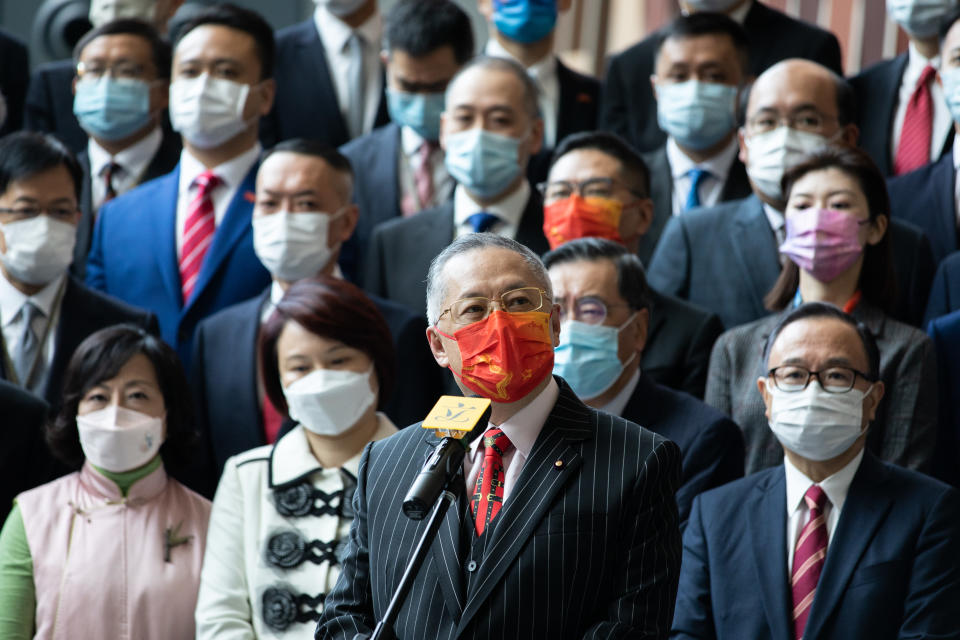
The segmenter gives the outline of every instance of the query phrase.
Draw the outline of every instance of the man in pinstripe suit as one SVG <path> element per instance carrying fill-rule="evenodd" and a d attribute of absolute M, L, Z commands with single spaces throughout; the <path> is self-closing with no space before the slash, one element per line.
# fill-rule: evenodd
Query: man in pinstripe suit
<path fill-rule="evenodd" d="M 673 443 L 618 417 L 597 411 L 581 403 L 562 379 L 549 375 L 560 329 L 549 278 L 538 257 L 517 242 L 492 234 L 470 234 L 456 240 L 432 262 L 428 278 L 428 338 L 437 363 L 452 370 L 464 394 L 481 392 L 494 400 L 489 430 L 471 444 L 458 477 L 461 499 L 448 513 L 394 626 L 397 639 L 511 638 L 666 638 L 673 612 L 680 558 L 677 508 L 674 497 L 680 474 L 680 451 Z M 355 519 L 342 558 L 342 574 L 327 599 L 315 638 L 351 639 L 368 635 L 382 616 L 426 522 L 409 521 L 400 511 L 403 496 L 438 440 L 427 432 L 413 426 L 367 448 L 361 460 L 354 500 Z M 492 469 L 496 494 L 478 491 Z"/>

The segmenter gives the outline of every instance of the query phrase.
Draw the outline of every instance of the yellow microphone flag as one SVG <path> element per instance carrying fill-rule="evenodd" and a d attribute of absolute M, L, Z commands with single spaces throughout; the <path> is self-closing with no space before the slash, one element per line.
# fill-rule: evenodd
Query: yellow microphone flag
<path fill-rule="evenodd" d="M 491 399 L 477 397 L 442 396 L 422 423 L 422 428 L 436 430 L 439 437 L 463 438 L 481 419 L 486 417 L 491 404 Z"/>

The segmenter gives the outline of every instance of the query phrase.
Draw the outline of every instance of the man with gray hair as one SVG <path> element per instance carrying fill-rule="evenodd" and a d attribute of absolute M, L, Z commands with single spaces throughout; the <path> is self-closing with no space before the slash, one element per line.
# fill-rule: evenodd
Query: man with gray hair
<path fill-rule="evenodd" d="M 440 145 L 445 151 L 445 167 L 457 183 L 452 200 L 410 217 L 392 220 L 374 229 L 366 254 L 363 286 L 369 292 L 419 310 L 425 295 L 424 282 L 431 259 L 454 239 L 470 233 L 489 231 L 520 242 L 540 255 L 549 249 L 543 230 L 542 201 L 525 177 L 528 160 L 541 149 L 544 123 L 539 113 L 536 86 L 521 66 L 507 59 L 479 57 L 466 64 L 451 81 L 446 92 L 445 110 L 441 117 Z"/>
<path fill-rule="evenodd" d="M 453 482 L 459 504 L 447 513 L 426 562 L 412 586 L 393 629 L 396 638 L 546 638 L 623 637 L 666 638 L 673 612 L 680 556 L 677 507 L 674 497 L 680 474 L 680 451 L 672 442 L 623 419 L 585 406 L 562 379 L 551 375 L 554 348 L 559 338 L 559 313 L 544 266 L 532 251 L 511 239 L 486 232 L 459 237 L 431 262 L 427 283 L 428 339 L 438 365 L 451 369 L 463 393 L 491 399 L 492 411 L 487 430 L 472 442 Z M 415 425 L 367 448 L 360 462 L 353 506 L 356 515 L 342 559 L 342 571 L 334 589 L 327 595 L 316 635 L 317 639 L 368 637 L 397 587 L 408 557 L 427 524 L 410 522 L 401 513 L 402 498 L 439 440 Z"/>

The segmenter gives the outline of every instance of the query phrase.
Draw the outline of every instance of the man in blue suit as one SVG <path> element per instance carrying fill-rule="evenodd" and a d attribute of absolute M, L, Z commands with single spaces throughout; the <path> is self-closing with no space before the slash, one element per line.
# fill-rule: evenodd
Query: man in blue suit
<path fill-rule="evenodd" d="M 960 598 L 960 500 L 955 490 L 927 476 L 880 461 L 863 448 L 884 387 L 878 378 L 879 354 L 874 337 L 851 317 L 827 303 L 809 303 L 789 314 L 772 332 L 763 351 L 768 374 L 758 380 L 771 428 L 785 451 L 785 463 L 695 497 L 685 534 L 679 591 L 671 637 L 752 640 L 887 638 L 960 638 L 954 609 Z"/>
<path fill-rule="evenodd" d="M 669 439 L 680 447 L 682 455 L 682 475 L 677 497 L 681 526 L 686 522 L 693 498 L 702 492 L 742 477 L 744 468 L 744 446 L 741 431 L 728 417 L 692 396 L 657 383 L 641 365 L 641 357 L 648 345 L 648 337 L 655 338 L 648 330 L 651 325 L 651 296 L 639 258 L 621 245 L 602 238 L 581 238 L 566 243 L 545 255 L 544 262 L 550 276 L 556 302 L 560 305 L 561 328 L 559 345 L 555 350 L 554 373 L 568 382 L 573 390 L 587 405 L 627 419 Z M 653 314 L 664 310 L 655 308 Z"/>
<path fill-rule="evenodd" d="M 451 0 L 402 0 L 387 15 L 385 31 L 386 54 L 387 102 L 392 122 L 346 144 L 340 149 L 358 170 L 355 176 L 354 198 L 362 212 L 355 232 L 342 248 L 339 264 L 348 278 L 358 281 L 366 247 L 375 225 L 402 216 L 407 216 L 450 201 L 455 183 L 444 166 L 444 153 L 439 144 L 440 115 L 443 109 L 445 87 L 458 70 L 473 54 L 473 33 L 469 16 Z"/>
<path fill-rule="evenodd" d="M 228 4 L 210 8 L 183 26 L 175 47 L 170 98 L 171 122 L 183 137 L 184 147 L 178 167 L 168 175 L 149 182 L 104 205 L 97 221 L 87 267 L 87 282 L 93 287 L 157 314 L 163 338 L 176 349 L 188 370 L 195 324 L 213 312 L 258 294 L 269 282 L 269 275 L 254 254 L 250 221 L 254 198 L 254 183 L 260 147 L 257 140 L 259 118 L 269 111 L 274 95 L 272 30 L 256 13 Z"/>

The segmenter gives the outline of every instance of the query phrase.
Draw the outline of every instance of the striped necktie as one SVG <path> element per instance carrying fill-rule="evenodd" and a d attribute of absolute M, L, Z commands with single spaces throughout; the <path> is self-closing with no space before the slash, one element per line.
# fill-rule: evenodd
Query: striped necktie
<path fill-rule="evenodd" d="M 930 161 L 930 152 L 933 122 L 933 103 L 930 85 L 936 75 L 936 70 L 928 65 L 923 70 L 916 86 L 908 102 L 899 142 L 894 161 L 894 174 L 899 175 L 924 166 Z"/>
<path fill-rule="evenodd" d="M 216 228 L 214 207 L 212 199 L 212 191 L 222 183 L 221 179 L 210 171 L 204 171 L 194 180 L 193 185 L 197 187 L 197 194 L 190 203 L 184 227 L 181 255 L 179 263 L 183 301 L 185 305 L 191 298 L 205 256 L 212 243 Z"/>
<path fill-rule="evenodd" d="M 824 507 L 830 502 L 823 490 L 818 485 L 812 485 L 803 496 L 809 510 L 809 518 L 802 530 L 794 552 L 791 582 L 792 587 L 793 609 L 792 616 L 794 627 L 795 639 L 800 640 L 803 636 L 809 614 L 815 595 L 818 583 L 825 561 L 828 537 Z"/>

